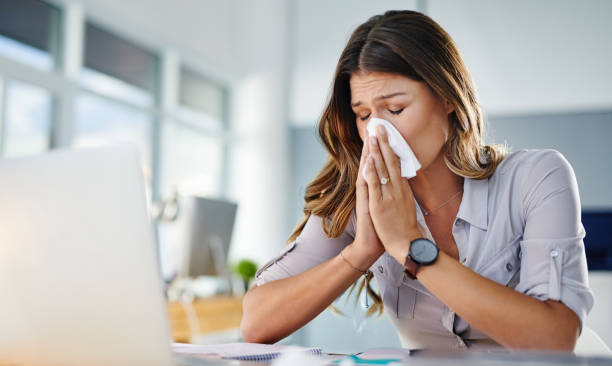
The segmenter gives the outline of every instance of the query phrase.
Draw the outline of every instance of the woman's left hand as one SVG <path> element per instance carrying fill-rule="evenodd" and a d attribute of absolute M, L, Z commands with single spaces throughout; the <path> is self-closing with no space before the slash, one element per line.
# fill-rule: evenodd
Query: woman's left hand
<path fill-rule="evenodd" d="M 396 259 L 399 263 L 403 264 L 408 253 L 409 247 L 411 241 L 422 236 L 416 218 L 416 210 L 413 193 L 407 179 L 401 176 L 400 160 L 389 145 L 386 130 L 381 126 L 377 127 L 377 136 L 369 136 L 368 140 L 370 153 L 366 165 L 366 173 L 369 196 L 369 209 L 374 227 L 386 251 Z M 382 184 L 384 178 L 386 178 L 386 183 Z"/>

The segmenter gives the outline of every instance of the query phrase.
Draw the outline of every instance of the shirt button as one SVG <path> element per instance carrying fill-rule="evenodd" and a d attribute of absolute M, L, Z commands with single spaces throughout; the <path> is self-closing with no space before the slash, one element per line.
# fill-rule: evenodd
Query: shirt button
<path fill-rule="evenodd" d="M 511 263 L 508 262 L 506 265 L 507 272 L 508 270 L 509 272 L 512 271 L 513 267 Z"/>
<path fill-rule="evenodd" d="M 381 274 L 384 273 L 384 270 L 382 266 L 378 266 L 378 269 Z"/>
<path fill-rule="evenodd" d="M 551 257 L 553 257 L 553 258 L 558 256 L 559 254 L 560 253 L 556 250 L 554 250 L 550 252 Z"/>

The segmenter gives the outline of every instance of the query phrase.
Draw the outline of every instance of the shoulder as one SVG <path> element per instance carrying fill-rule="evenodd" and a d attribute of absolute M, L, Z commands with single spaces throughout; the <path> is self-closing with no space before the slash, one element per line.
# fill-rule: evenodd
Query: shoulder
<path fill-rule="evenodd" d="M 565 168 L 572 168 L 567 160 L 559 151 L 552 149 L 524 149 L 509 154 L 505 157 L 497 168 L 495 174 L 505 174 L 517 172 L 531 172 L 535 169 L 539 169 L 548 167 Z"/>
<path fill-rule="evenodd" d="M 567 180 L 575 180 L 573 169 L 568 161 L 559 151 L 552 149 L 529 149 L 525 149 L 510 153 L 504 158 L 492 176 L 493 179 L 497 178 L 506 181 L 511 180 L 515 184 L 525 185 L 529 186 L 548 178 Z"/>
<path fill-rule="evenodd" d="M 568 160 L 558 151 L 551 149 L 542 149 L 540 150 L 520 150 L 507 155 L 497 168 L 492 178 L 497 184 L 515 192 L 520 194 L 524 201 L 531 201 L 535 198 L 540 196 L 544 197 L 553 192 L 559 192 L 568 189 L 577 193 L 578 189 L 575 174 Z"/>

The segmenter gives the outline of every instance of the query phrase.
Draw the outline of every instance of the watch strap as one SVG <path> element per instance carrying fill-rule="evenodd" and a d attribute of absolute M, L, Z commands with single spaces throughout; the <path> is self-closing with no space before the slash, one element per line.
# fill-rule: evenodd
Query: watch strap
<path fill-rule="evenodd" d="M 415 262 L 410 256 L 410 254 L 409 253 L 406 257 L 404 264 L 404 272 L 410 279 L 415 280 L 417 271 L 420 266 L 420 264 Z"/>

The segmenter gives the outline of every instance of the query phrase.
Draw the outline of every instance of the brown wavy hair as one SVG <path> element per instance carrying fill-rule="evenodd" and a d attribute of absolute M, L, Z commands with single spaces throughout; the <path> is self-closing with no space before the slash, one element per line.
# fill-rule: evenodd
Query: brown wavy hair
<path fill-rule="evenodd" d="M 460 176 L 475 179 L 486 179 L 493 173 L 506 154 L 505 146 L 484 144 L 484 123 L 475 88 L 468 71 L 452 38 L 434 21 L 423 13 L 407 11 L 388 11 L 370 18 L 353 32 L 340 57 L 336 70 L 330 96 L 319 122 L 318 128 L 321 141 L 328 152 L 328 159 L 314 180 L 306 188 L 305 195 L 304 216 L 289 238 L 289 243 L 297 238 L 311 215 L 322 216 L 324 233 L 329 237 L 338 237 L 344 231 L 356 203 L 356 182 L 362 146 L 356 125 L 356 117 L 350 106 L 350 76 L 357 72 L 376 72 L 395 73 L 426 84 L 436 94 L 453 104 L 455 110 L 449 115 L 450 133 L 444 147 L 444 160 L 450 170 Z M 368 315 L 382 312 L 382 301 L 370 286 L 371 275 L 366 277 L 359 286 L 358 296 L 365 287 L 374 304 L 368 311 Z"/>

